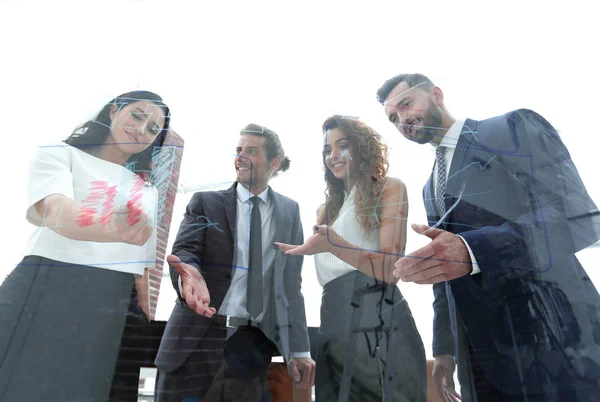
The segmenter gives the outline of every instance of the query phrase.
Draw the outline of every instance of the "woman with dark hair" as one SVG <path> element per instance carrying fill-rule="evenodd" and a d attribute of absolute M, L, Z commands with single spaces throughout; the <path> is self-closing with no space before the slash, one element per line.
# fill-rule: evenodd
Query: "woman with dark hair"
<path fill-rule="evenodd" d="M 96 118 L 82 125 L 62 143 L 39 148 L 29 170 L 29 199 L 26 219 L 36 227 L 29 241 L 24 258 L 7 277 L 0 287 L 0 401 L 107 401 L 124 327 L 130 310 L 131 295 L 136 293 L 142 310 L 148 311 L 147 286 L 147 268 L 155 266 L 157 191 L 152 185 L 154 175 L 152 157 L 163 145 L 170 121 L 169 109 L 158 95 L 145 91 L 134 91 L 119 96 L 105 105 Z"/>
<path fill-rule="evenodd" d="M 323 163 L 325 168 L 326 202 L 319 208 L 314 233 L 303 245 L 295 246 L 277 243 L 280 249 L 291 255 L 315 255 L 315 264 L 319 281 L 323 288 L 321 315 L 316 354 L 316 402 L 337 401 L 341 392 L 348 396 L 348 401 L 372 402 L 384 400 L 384 389 L 387 385 L 394 401 L 426 401 L 426 364 L 423 344 L 406 301 L 401 294 L 392 275 L 395 261 L 404 253 L 408 204 L 405 185 L 399 179 L 388 177 L 387 146 L 382 143 L 380 135 L 358 119 L 335 115 L 326 120 L 323 125 L 324 140 Z"/>

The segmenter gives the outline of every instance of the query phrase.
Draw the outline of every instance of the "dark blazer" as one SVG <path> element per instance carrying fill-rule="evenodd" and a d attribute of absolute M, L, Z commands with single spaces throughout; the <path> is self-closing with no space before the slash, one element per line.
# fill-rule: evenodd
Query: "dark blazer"
<path fill-rule="evenodd" d="M 552 126 L 541 116 L 530 110 L 518 110 L 505 115 L 481 121 L 466 120 L 451 163 L 445 197 L 447 211 L 456 201 L 464 185 L 463 195 L 442 228 L 465 238 L 482 272 L 435 285 L 433 355 L 446 354 L 457 356 L 463 394 L 474 394 L 473 381 L 485 381 L 501 392 L 516 395 L 593 389 L 597 394 L 600 375 L 600 300 L 597 291 L 574 254 L 597 241 L 600 237 L 596 204 L 590 199 L 566 148 Z M 431 176 L 423 192 L 429 224 L 438 221 Z M 473 359 L 482 370 L 473 377 Z"/>
<path fill-rule="evenodd" d="M 236 182 L 229 189 L 222 191 L 195 193 L 188 206 L 174 245 L 172 253 L 183 261 L 196 267 L 206 280 L 211 299 L 210 306 L 219 310 L 231 282 L 233 270 L 237 207 Z M 292 352 L 306 352 L 310 350 L 303 297 L 301 291 L 301 272 L 303 256 L 287 256 L 280 252 L 276 252 L 273 270 L 271 294 L 261 329 L 277 346 L 285 360 L 289 361 Z M 180 367 L 193 350 L 202 348 L 201 342 L 210 324 L 212 319 L 195 314 L 185 303 L 179 294 L 177 273 L 170 267 L 171 280 L 179 296 L 164 333 L 155 363 L 162 371 L 171 372 Z M 290 244 L 303 244 L 303 234 L 298 203 L 269 189 L 269 195 L 274 202 L 275 241 Z"/>

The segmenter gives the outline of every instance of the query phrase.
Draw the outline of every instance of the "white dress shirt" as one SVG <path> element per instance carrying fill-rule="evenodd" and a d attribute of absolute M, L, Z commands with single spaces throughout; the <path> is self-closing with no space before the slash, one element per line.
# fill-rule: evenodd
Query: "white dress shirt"
<path fill-rule="evenodd" d="M 448 178 L 453 157 L 460 135 L 462 135 L 462 128 L 466 120 L 462 119 L 457 119 L 444 136 L 440 142 L 439 146 L 445 147 L 444 155 L 444 159 L 446 163 L 446 181 Z M 463 241 L 469 253 L 472 264 L 472 270 L 471 275 L 473 275 L 481 272 L 477 262 L 469 245 L 462 236 L 458 235 Z M 445 195 L 437 195 L 437 183 L 438 179 L 437 174 L 437 163 L 433 171 L 433 181 L 434 195 L 437 199 L 438 196 L 442 197 Z"/>
<path fill-rule="evenodd" d="M 253 205 L 249 198 L 255 196 L 240 183 L 236 189 L 237 206 L 235 250 L 234 257 L 234 271 L 229 289 L 219 309 L 218 314 L 223 315 L 229 315 L 245 319 L 250 318 L 246 304 L 250 241 L 251 213 Z M 262 270 L 263 276 L 263 306 L 267 307 L 270 294 L 267 279 L 273 266 L 275 255 L 274 247 L 275 225 L 273 218 L 273 202 L 268 195 L 269 187 L 257 196 L 261 199 L 259 206 L 261 217 L 261 223 L 263 266 Z M 264 316 L 264 311 L 254 320 L 260 322 Z"/>
<path fill-rule="evenodd" d="M 255 196 L 246 188 L 242 184 L 238 184 L 236 188 L 237 207 L 235 248 L 233 265 L 234 269 L 230 286 L 217 313 L 223 316 L 233 316 L 246 319 L 250 318 L 247 308 L 247 286 L 249 262 L 251 215 L 253 205 L 249 198 Z M 270 291 L 271 270 L 274 269 L 275 251 L 274 247 L 275 235 L 275 222 L 273 218 L 274 202 L 269 196 L 269 186 L 257 196 L 261 199 L 259 206 L 261 217 L 261 233 L 263 256 L 263 303 L 264 309 L 268 306 Z M 304 352 L 291 352 L 291 358 L 310 358 L 310 351 Z M 264 317 L 265 310 L 253 321 L 261 322 Z M 182 293 L 181 278 L 178 279 L 180 294 Z"/>

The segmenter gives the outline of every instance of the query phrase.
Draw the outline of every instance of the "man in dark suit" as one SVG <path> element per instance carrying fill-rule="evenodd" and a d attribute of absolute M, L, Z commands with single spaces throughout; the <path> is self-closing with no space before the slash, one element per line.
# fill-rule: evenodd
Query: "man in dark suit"
<path fill-rule="evenodd" d="M 432 239 L 428 245 L 398 260 L 393 274 L 405 281 L 434 285 L 434 311 L 433 352 L 435 357 L 434 376 L 439 394 L 447 401 L 458 401 L 452 378 L 457 358 L 463 401 L 600 401 L 600 299 L 597 291 L 574 254 L 600 239 L 597 207 L 588 195 L 568 152 L 554 128 L 541 116 L 530 110 L 519 110 L 482 121 L 454 119 L 445 108 L 442 90 L 421 74 L 401 74 L 387 81 L 377 92 L 388 118 L 407 139 L 423 144 L 428 142 L 436 148 L 436 162 L 423 193 L 429 226 L 413 225 L 415 231 Z"/>
<path fill-rule="evenodd" d="M 272 356 L 281 354 L 298 386 L 307 388 L 313 385 L 315 364 L 311 359 L 301 282 L 302 257 L 285 255 L 275 249 L 274 242 L 302 243 L 303 235 L 298 203 L 273 191 L 267 184 L 273 175 L 288 168 L 290 162 L 284 152 L 277 134 L 262 126 L 250 124 L 241 131 L 235 157 L 236 181 L 227 191 L 197 192 L 191 199 L 168 261 L 173 285 L 180 297 L 167 324 L 155 363 L 159 370 L 156 389 L 157 401 L 270 401 L 266 380 L 267 372 Z"/>

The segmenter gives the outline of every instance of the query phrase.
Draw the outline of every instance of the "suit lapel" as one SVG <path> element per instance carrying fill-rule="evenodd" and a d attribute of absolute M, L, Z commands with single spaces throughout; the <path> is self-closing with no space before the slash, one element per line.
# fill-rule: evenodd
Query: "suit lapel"
<path fill-rule="evenodd" d="M 232 245 L 235 245 L 236 233 L 236 226 L 237 204 L 237 193 L 236 195 L 237 182 L 235 182 L 224 194 L 223 206 L 225 210 L 225 214 L 227 219 L 229 230 L 231 237 Z"/>
<path fill-rule="evenodd" d="M 466 168 L 464 163 L 468 160 L 467 155 L 471 147 L 476 140 L 477 121 L 475 121 L 467 118 L 464 124 L 452 159 L 447 182 L 446 195 L 446 208 L 448 209 L 453 202 L 454 202 L 453 197 L 457 197 L 460 192 L 465 176 L 460 173 Z"/>
<path fill-rule="evenodd" d="M 431 221 L 433 221 L 429 223 L 431 224 L 435 223 L 437 215 L 438 215 L 437 210 L 435 206 L 433 196 L 434 198 L 434 177 L 433 172 L 435 168 L 435 160 L 432 169 L 432 171 L 427 182 L 426 183 L 423 191 L 423 195 L 427 217 Z"/>

